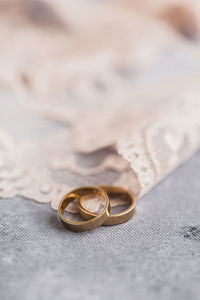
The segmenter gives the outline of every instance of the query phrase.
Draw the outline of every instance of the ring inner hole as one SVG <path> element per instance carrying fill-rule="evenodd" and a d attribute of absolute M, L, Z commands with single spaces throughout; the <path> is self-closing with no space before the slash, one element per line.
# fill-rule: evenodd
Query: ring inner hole
<path fill-rule="evenodd" d="M 81 202 L 83 207 L 90 212 L 94 212 L 95 213 L 100 214 L 104 208 L 106 204 L 106 202 L 104 198 L 99 195 L 95 194 L 97 195 L 89 196 L 82 196 L 82 202 Z"/>
<path fill-rule="evenodd" d="M 111 210 L 110 208 L 110 214 L 116 214 L 122 212 L 127 209 L 130 205 L 130 201 L 129 197 L 123 194 L 118 194 L 108 194 L 110 201 Z M 82 197 L 82 201 L 81 203 L 83 207 L 84 208 L 90 212 L 94 213 L 99 214 L 102 209 L 104 208 L 105 202 L 104 200 L 97 197 L 91 200 L 92 199 L 87 199 L 87 197 Z"/>
<path fill-rule="evenodd" d="M 83 200 L 84 198 L 83 205 L 86 201 L 87 203 L 88 210 L 91 209 L 95 210 L 98 215 L 103 210 L 106 204 L 106 202 L 104 198 L 97 194 L 89 194 L 91 195 L 82 196 Z M 79 213 L 77 205 L 77 199 L 75 199 L 69 203 L 65 209 L 63 213 L 64 218 L 72 222 L 84 222 Z"/>

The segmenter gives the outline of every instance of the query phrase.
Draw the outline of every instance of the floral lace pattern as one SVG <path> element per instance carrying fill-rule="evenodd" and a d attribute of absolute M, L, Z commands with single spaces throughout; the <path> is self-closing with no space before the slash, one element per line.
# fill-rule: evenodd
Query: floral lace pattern
<path fill-rule="evenodd" d="M 192 0 L 194 11 L 187 9 L 192 3 L 186 1 L 184 5 L 162 0 L 159 5 L 155 5 L 156 1 L 152 0 L 145 4 L 130 1 L 104 2 L 78 1 L 73 3 L 68 1 L 38 1 L 0 0 L 1 7 L 3 12 L 0 31 L 1 48 L 0 53 L 0 97 L 2 101 L 0 115 L 0 197 L 6 198 L 21 196 L 41 202 L 51 202 L 52 208 L 56 209 L 61 196 L 72 188 L 85 184 L 102 184 L 111 183 L 121 185 L 133 191 L 137 197 L 145 193 L 171 171 L 193 153 L 200 145 L 199 121 L 200 107 L 200 80 L 199 30 L 198 17 L 200 11 L 198 1 Z M 35 13 L 38 9 L 44 12 L 42 18 Z M 68 210 L 75 212 L 75 208 L 72 204 Z M 10 50 L 11 43 L 15 51 Z M 5 89 L 9 95 L 7 100 Z M 117 201 L 113 205 L 117 205 L 121 202 Z"/>
<path fill-rule="evenodd" d="M 173 110 L 167 113 L 161 118 L 148 126 L 144 127 L 139 134 L 134 135 L 134 134 L 120 140 L 117 147 L 119 152 L 126 160 L 130 162 L 132 168 L 137 176 L 141 189 L 141 194 L 145 193 L 154 185 L 193 153 L 200 146 L 200 123 L 199 119 L 200 105 L 199 98 L 197 101 L 189 99 L 179 103 L 179 105 L 173 106 Z"/>

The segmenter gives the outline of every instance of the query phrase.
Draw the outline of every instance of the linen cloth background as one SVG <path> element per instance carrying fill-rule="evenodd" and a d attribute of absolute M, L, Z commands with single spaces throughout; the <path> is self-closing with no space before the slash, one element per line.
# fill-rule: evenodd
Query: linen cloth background
<path fill-rule="evenodd" d="M 199 248 L 200 242 L 200 203 L 199 199 L 200 189 L 199 183 L 200 169 L 200 152 L 138 201 L 135 215 L 129 222 L 115 227 L 102 227 L 90 232 L 76 234 L 65 229 L 58 219 L 56 212 L 50 209 L 49 205 L 40 204 L 20 198 L 4 199 L 0 200 L 0 232 L 1 236 L 0 251 L 0 297 L 5 300 L 16 299 L 100 299 L 108 299 L 112 297 L 118 300 L 123 298 L 132 299 L 187 299 L 199 300 L 200 262 Z"/>

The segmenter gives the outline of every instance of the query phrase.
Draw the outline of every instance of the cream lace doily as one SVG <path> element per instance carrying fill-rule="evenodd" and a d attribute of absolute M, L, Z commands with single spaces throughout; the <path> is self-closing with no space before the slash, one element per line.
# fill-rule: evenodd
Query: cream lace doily
<path fill-rule="evenodd" d="M 193 153 L 199 147 L 200 141 L 200 83 L 199 29 L 198 17 L 200 11 L 198 1 L 162 1 L 150 0 L 145 5 L 136 1 L 96 2 L 86 1 L 29 1 L 10 0 L 0 2 L 2 14 L 0 32 L 0 85 L 1 108 L 0 116 L 0 197 L 6 198 L 21 196 L 41 202 L 51 202 L 52 207 L 56 209 L 61 196 L 70 189 L 79 185 L 113 183 L 129 188 L 138 196 L 142 195 Z"/>

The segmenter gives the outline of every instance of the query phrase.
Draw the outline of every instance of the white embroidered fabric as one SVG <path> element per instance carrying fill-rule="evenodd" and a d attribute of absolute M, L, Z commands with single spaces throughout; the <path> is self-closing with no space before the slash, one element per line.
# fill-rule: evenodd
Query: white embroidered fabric
<path fill-rule="evenodd" d="M 199 6 L 197 1 L 192 1 L 195 11 L 190 11 L 191 2 L 185 1 L 185 7 L 179 2 L 171 2 L 163 1 L 156 5 L 156 1 L 150 1 L 144 6 L 135 1 L 100 2 L 80 1 L 73 3 L 69 1 L 43 1 L 39 2 L 11 0 L 13 1 L 0 1 L 4 13 L 1 20 L 0 35 L 1 46 L 0 53 L 0 97 L 1 101 L 0 124 L 0 197 L 6 198 L 21 196 L 41 202 L 51 202 L 52 208 L 56 209 L 62 195 L 74 187 L 85 184 L 102 184 L 111 183 L 127 187 L 138 197 L 145 193 L 200 147 L 200 84 L 199 26 L 198 22 Z M 38 17 L 37 10 L 42 8 L 45 13 L 42 18 Z M 68 209 L 75 213 L 75 208 L 72 204 Z M 117 201 L 113 205 L 117 205 L 121 202 Z"/>

